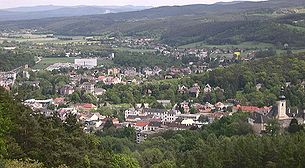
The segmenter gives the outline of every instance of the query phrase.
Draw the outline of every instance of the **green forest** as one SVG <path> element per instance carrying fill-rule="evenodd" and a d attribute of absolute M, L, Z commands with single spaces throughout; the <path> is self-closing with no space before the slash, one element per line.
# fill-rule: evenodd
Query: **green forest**
<path fill-rule="evenodd" d="M 27 64 L 32 67 L 35 63 L 34 53 L 23 51 L 1 51 L 0 49 L 0 71 L 8 71 L 13 69 L 24 65 Z"/>
<path fill-rule="evenodd" d="M 161 68 L 165 68 L 181 64 L 181 61 L 176 59 L 173 57 L 169 57 L 162 55 L 157 55 L 154 53 L 147 52 L 147 53 L 126 52 L 118 52 L 116 56 L 113 61 L 116 65 L 128 67 L 134 67 L 139 68 L 152 67 L 157 66 Z"/>

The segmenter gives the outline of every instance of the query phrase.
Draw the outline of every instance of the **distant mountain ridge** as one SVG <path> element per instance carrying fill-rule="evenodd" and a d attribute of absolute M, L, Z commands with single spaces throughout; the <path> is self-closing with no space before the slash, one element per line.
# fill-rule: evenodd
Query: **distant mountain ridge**
<path fill-rule="evenodd" d="M 18 12 L 35 12 L 42 11 L 55 10 L 61 8 L 65 7 L 64 6 L 48 5 L 40 5 L 38 6 L 19 7 L 11 8 L 2 9 L 3 11 Z"/>
<path fill-rule="evenodd" d="M 115 13 L 126 12 L 142 10 L 152 8 L 148 6 L 133 6 L 129 5 L 125 6 L 59 6 L 47 5 L 45 6 L 22 7 L 14 8 L 12 8 L 0 10 L 0 21 L 26 20 L 36 19 L 40 19 L 56 17 L 68 17 L 75 16 L 94 15 L 98 14 Z"/>
<path fill-rule="evenodd" d="M 231 3 L 219 3 L 207 5 L 166 6 L 137 11 L 118 13 L 112 13 L 100 15 L 79 16 L 67 17 L 49 18 L 32 20 L 10 21 L 0 22 L 0 30 L 36 29 L 38 32 L 47 33 L 52 33 L 56 35 L 82 35 L 86 36 L 99 35 L 103 33 L 121 34 L 130 36 L 137 35 L 145 35 L 157 37 L 164 43 L 177 46 L 191 43 L 202 42 L 215 45 L 230 44 L 238 44 L 243 42 L 252 41 L 271 43 L 279 46 L 286 43 L 297 47 L 305 45 L 305 11 L 305 0 L 268 0 L 270 1 L 251 2 L 247 1 Z M 301 9 L 299 14 L 296 10 Z"/>

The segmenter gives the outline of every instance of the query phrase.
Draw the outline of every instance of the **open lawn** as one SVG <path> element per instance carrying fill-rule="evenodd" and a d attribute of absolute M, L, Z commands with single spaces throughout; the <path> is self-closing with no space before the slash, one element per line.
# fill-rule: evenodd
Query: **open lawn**
<path fill-rule="evenodd" d="M 58 63 L 74 63 L 74 59 L 76 59 L 76 57 L 64 57 L 60 58 L 42 58 L 42 60 L 32 68 L 37 69 L 44 69 L 53 64 Z M 98 66 L 104 65 L 105 66 L 112 66 L 113 64 L 112 60 L 98 59 Z"/>
<path fill-rule="evenodd" d="M 36 69 L 44 69 L 53 64 L 58 63 L 74 63 L 74 61 L 75 57 L 65 57 L 61 58 L 42 58 L 42 60 L 32 68 Z"/>

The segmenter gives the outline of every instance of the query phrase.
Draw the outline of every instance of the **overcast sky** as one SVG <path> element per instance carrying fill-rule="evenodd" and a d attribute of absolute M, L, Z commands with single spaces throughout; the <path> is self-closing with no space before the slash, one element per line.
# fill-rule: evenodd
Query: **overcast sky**
<path fill-rule="evenodd" d="M 231 0 L 0 0 L 0 7 L 1 9 L 8 8 L 24 6 L 46 5 L 62 5 L 66 6 L 87 5 L 96 5 L 100 6 L 105 5 L 126 5 L 145 6 L 157 6 L 172 5 L 176 5 L 197 4 L 209 4 L 214 3 L 220 1 L 226 2 L 229 1 L 233 1 Z"/>

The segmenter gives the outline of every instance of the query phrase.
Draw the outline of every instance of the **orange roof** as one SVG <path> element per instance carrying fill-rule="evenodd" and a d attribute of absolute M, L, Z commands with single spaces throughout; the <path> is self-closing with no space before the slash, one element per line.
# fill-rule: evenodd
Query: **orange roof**
<path fill-rule="evenodd" d="M 244 106 L 236 105 L 238 106 L 234 106 L 233 108 L 239 110 L 247 112 L 253 112 L 258 111 L 261 109 L 259 107 L 253 106 Z"/>
<path fill-rule="evenodd" d="M 105 76 L 99 76 L 98 79 L 99 80 L 101 81 L 105 79 Z"/>
<path fill-rule="evenodd" d="M 136 122 L 135 126 L 141 126 L 141 127 L 149 125 L 149 122 L 143 121 L 140 121 Z"/>
<path fill-rule="evenodd" d="M 66 99 L 64 98 L 54 98 L 53 101 L 56 102 L 62 102 Z"/>
<path fill-rule="evenodd" d="M 85 104 L 81 104 L 80 106 L 81 108 L 85 108 L 89 109 L 97 107 L 93 104 L 87 103 Z"/>

